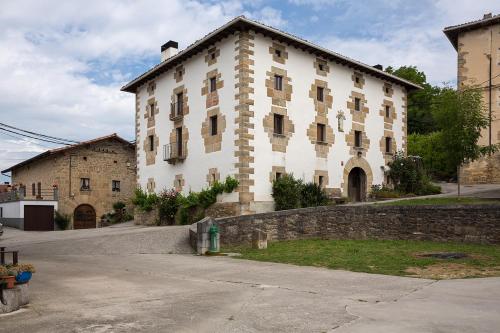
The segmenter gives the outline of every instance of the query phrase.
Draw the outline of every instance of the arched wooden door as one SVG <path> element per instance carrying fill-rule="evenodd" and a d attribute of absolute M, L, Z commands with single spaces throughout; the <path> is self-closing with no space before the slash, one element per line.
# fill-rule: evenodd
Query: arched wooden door
<path fill-rule="evenodd" d="M 81 229 L 96 228 L 96 214 L 95 209 L 91 205 L 87 204 L 82 204 L 75 208 L 73 222 L 73 229 Z"/>
<path fill-rule="evenodd" d="M 355 202 L 364 201 L 366 200 L 367 185 L 366 178 L 366 174 L 362 168 L 356 167 L 350 171 L 348 178 L 348 195 L 351 201 Z"/>

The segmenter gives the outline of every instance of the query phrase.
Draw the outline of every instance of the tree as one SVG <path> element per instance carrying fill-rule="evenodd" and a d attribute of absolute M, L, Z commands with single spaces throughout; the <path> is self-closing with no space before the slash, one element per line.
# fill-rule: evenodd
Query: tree
<path fill-rule="evenodd" d="M 435 86 L 432 86 L 427 82 L 425 73 L 423 71 L 419 71 L 416 66 L 403 66 L 395 69 L 390 66 L 386 68 L 386 72 L 397 76 L 422 86 L 423 89 L 409 94 L 408 99 L 408 129 L 409 133 L 416 133 L 423 134 L 430 133 L 436 130 L 436 125 L 431 112 L 431 106 L 434 98 L 439 94 L 441 89 Z"/>
<path fill-rule="evenodd" d="M 457 91 L 449 86 L 441 90 L 439 97 L 432 105 L 432 115 L 440 131 L 440 145 L 446 155 L 446 160 L 449 166 L 454 167 L 457 171 L 458 187 L 458 195 L 460 195 L 460 166 L 464 163 L 475 160 L 486 152 L 485 148 L 478 145 L 478 140 L 481 134 L 481 130 L 487 127 L 488 121 L 483 108 L 482 95 L 479 89 L 470 88 Z"/>

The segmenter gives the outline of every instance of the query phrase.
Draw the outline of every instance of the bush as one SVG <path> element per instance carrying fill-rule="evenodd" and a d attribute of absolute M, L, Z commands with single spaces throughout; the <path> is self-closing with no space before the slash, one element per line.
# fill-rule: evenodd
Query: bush
<path fill-rule="evenodd" d="M 134 197 L 132 200 L 133 204 L 139 208 L 141 210 L 147 212 L 152 210 L 156 205 L 158 201 L 158 197 L 155 193 L 151 193 L 149 194 L 144 191 L 140 188 L 137 188 L 134 193 Z"/>
<path fill-rule="evenodd" d="M 303 185 L 301 189 L 301 196 L 300 200 L 301 204 L 301 207 L 311 207 L 327 205 L 329 203 L 329 199 L 325 191 L 316 183 L 311 182 Z"/>
<path fill-rule="evenodd" d="M 54 220 L 57 226 L 60 230 L 66 230 L 68 227 L 70 223 L 71 219 L 70 215 L 60 213 L 59 211 L 55 211 L 55 215 Z"/>
<path fill-rule="evenodd" d="M 181 204 L 179 198 L 180 194 L 176 191 L 172 189 L 173 190 L 165 190 L 160 193 L 158 200 L 158 205 L 160 221 L 165 219 L 169 224 L 173 224 L 175 220 L 175 216 L 180 205 Z"/>
<path fill-rule="evenodd" d="M 272 188 L 272 196 L 275 202 L 275 210 L 285 210 L 290 209 L 299 208 L 301 203 L 301 192 L 302 182 L 301 180 L 297 180 L 290 174 L 286 174 L 273 181 Z"/>
<path fill-rule="evenodd" d="M 272 195 L 275 202 L 275 210 L 284 210 L 305 207 L 309 207 L 327 205 L 329 202 L 328 196 L 324 190 L 318 185 L 312 182 L 306 183 L 305 184 L 299 179 L 295 179 L 292 174 L 287 174 L 274 181 L 272 189 Z"/>
<path fill-rule="evenodd" d="M 435 186 L 430 183 L 430 180 L 425 171 L 421 158 L 417 156 L 410 156 L 406 157 L 403 152 L 398 152 L 395 156 L 393 161 L 389 163 L 388 177 L 392 180 L 395 190 L 406 194 L 411 193 L 418 195 L 435 194 L 440 192 L 440 188 Z"/>
<path fill-rule="evenodd" d="M 372 198 L 379 199 L 397 198 L 401 197 L 401 193 L 385 186 L 386 185 L 372 185 L 370 195 Z"/>
<path fill-rule="evenodd" d="M 120 201 L 116 202 L 112 206 L 115 211 L 123 210 L 125 208 L 126 204 L 124 202 Z"/>

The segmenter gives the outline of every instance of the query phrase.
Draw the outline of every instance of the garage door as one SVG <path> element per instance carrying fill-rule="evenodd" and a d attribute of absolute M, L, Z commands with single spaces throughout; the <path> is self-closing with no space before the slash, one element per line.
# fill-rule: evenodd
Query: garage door
<path fill-rule="evenodd" d="M 52 206 L 24 205 L 24 230 L 29 231 L 54 231 L 54 207 Z"/>

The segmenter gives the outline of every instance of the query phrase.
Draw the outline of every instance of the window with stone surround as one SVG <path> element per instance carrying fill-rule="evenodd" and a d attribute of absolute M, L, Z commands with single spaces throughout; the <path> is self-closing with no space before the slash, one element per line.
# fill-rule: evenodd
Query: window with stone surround
<path fill-rule="evenodd" d="M 88 178 L 81 178 L 80 181 L 80 190 L 83 191 L 89 191 L 90 189 L 90 179 Z"/>
<path fill-rule="evenodd" d="M 281 50 L 276 49 L 275 52 L 276 57 L 280 58 L 282 55 Z"/>
<path fill-rule="evenodd" d="M 362 146 L 362 132 L 356 130 L 354 134 L 355 134 L 355 141 L 354 143 L 356 148 L 361 148 Z"/>
<path fill-rule="evenodd" d="M 182 156 L 182 127 L 177 127 L 176 130 L 176 144 L 177 156 Z"/>
<path fill-rule="evenodd" d="M 318 175 L 318 186 L 321 188 L 323 188 L 324 184 L 324 176 L 320 175 L 319 177 Z"/>
<path fill-rule="evenodd" d="M 215 92 L 217 88 L 216 89 L 217 81 L 215 76 L 210 78 L 210 92 Z"/>
<path fill-rule="evenodd" d="M 275 81 L 275 85 L 274 86 L 275 90 L 283 91 L 283 77 L 279 75 L 275 75 L 274 77 Z"/>
<path fill-rule="evenodd" d="M 322 143 L 326 141 L 326 126 L 323 124 L 318 123 L 317 126 L 317 141 Z"/>
<path fill-rule="evenodd" d="M 112 192 L 120 192 L 120 181 L 116 180 L 112 180 Z"/>
<path fill-rule="evenodd" d="M 183 93 L 178 93 L 176 96 L 176 104 L 177 102 L 176 109 L 176 115 L 183 115 L 183 97 L 184 97 Z"/>
<path fill-rule="evenodd" d="M 317 87 L 317 100 L 321 102 L 325 101 L 324 100 L 324 88 L 322 87 Z"/>
<path fill-rule="evenodd" d="M 325 70 L 324 69 L 324 65 L 320 63 L 318 65 L 318 69 L 321 71 Z"/>
<path fill-rule="evenodd" d="M 392 152 L 392 138 L 390 137 L 385 137 L 385 151 L 387 154 L 391 154 Z"/>
<path fill-rule="evenodd" d="M 41 197 L 41 182 L 38 182 L 37 185 L 37 196 L 40 197 Z"/>
<path fill-rule="evenodd" d="M 32 196 L 36 196 L 36 184 L 34 183 L 32 183 Z"/>
<path fill-rule="evenodd" d="M 280 172 L 276 172 L 275 175 L 275 179 L 278 180 L 282 177 L 282 173 Z"/>
<path fill-rule="evenodd" d="M 387 105 L 385 107 L 385 116 L 386 118 L 390 118 L 390 114 L 391 112 L 390 107 L 391 106 Z"/>
<path fill-rule="evenodd" d="M 210 117 L 210 133 L 213 137 L 214 136 L 218 134 L 217 122 L 218 124 L 218 119 L 217 115 L 215 115 Z"/>
<path fill-rule="evenodd" d="M 355 111 L 361 111 L 361 99 L 357 97 L 355 97 L 354 102 L 354 107 Z"/>
<path fill-rule="evenodd" d="M 279 114 L 274 114 L 274 134 L 281 135 L 285 134 L 284 133 L 284 116 Z"/>
<path fill-rule="evenodd" d="M 150 151 L 154 151 L 154 135 L 151 135 L 148 137 L 149 141 L 149 149 Z"/>
<path fill-rule="evenodd" d="M 149 106 L 149 116 L 150 118 L 154 118 L 154 110 L 155 106 L 154 101 L 150 103 Z"/>

